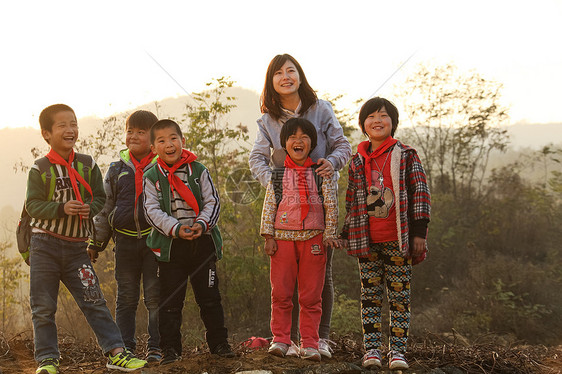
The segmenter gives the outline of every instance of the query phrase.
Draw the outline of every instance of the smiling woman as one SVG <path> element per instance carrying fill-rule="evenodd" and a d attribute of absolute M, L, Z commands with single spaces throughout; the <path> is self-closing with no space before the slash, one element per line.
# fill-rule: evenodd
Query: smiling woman
<path fill-rule="evenodd" d="M 300 160 L 300 155 L 306 154 L 311 161 L 319 165 L 316 169 L 316 174 L 328 180 L 346 164 L 351 155 L 351 148 L 329 102 L 317 99 L 316 93 L 309 85 L 304 72 L 298 61 L 288 54 L 274 56 L 268 67 L 263 91 L 260 99 L 263 116 L 258 121 L 258 131 L 254 145 L 249 157 L 249 164 L 253 175 L 265 188 L 270 181 L 272 174 L 272 166 L 278 168 L 284 165 L 288 151 Z M 329 337 L 331 315 L 333 304 L 333 288 L 331 264 L 333 250 L 329 245 L 326 250 L 326 265 L 324 287 L 322 294 L 322 315 L 319 330 L 318 352 L 327 357 L 331 357 L 330 349 L 326 341 Z M 311 136 L 300 133 L 290 133 L 283 139 L 283 129 L 291 118 L 302 118 L 309 121 L 316 131 L 316 138 L 311 144 L 309 153 L 306 148 L 307 141 L 305 138 Z M 297 334 L 297 323 L 298 319 L 295 307 L 292 318 L 291 339 L 294 343 L 299 341 Z M 287 355 L 298 355 L 296 348 L 292 346 Z M 292 305 L 299 305 L 294 296 Z M 289 135 L 294 136 L 289 141 Z M 294 144 L 299 144 L 295 149 Z"/>

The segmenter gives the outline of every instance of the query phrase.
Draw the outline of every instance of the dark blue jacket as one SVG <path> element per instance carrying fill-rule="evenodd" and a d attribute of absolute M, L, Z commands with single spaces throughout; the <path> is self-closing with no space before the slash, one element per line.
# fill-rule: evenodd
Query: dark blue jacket
<path fill-rule="evenodd" d="M 96 231 L 96 242 L 90 241 L 90 248 L 94 249 L 98 251 L 103 251 L 107 245 L 110 238 L 116 233 L 139 238 L 143 238 L 150 233 L 151 227 L 147 222 L 144 214 L 144 210 L 142 206 L 143 198 L 142 193 L 135 208 L 135 168 L 129 150 L 125 149 L 120 152 L 120 160 L 112 163 L 111 164 L 104 180 L 104 187 L 107 197 L 104 208 L 94 219 Z M 153 166 L 156 162 L 156 155 L 151 163 L 145 168 L 145 172 Z"/>

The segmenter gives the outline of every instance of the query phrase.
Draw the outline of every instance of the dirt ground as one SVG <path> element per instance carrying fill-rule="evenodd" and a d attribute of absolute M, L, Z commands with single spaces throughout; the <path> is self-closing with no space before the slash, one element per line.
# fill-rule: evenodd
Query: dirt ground
<path fill-rule="evenodd" d="M 502 347 L 486 344 L 475 346 L 444 341 L 430 337 L 413 343 L 407 357 L 411 366 L 407 373 L 457 374 L 468 373 L 529 373 L 562 374 L 562 346 L 554 347 L 534 346 Z M 196 347 L 183 354 L 181 361 L 164 366 L 157 365 L 136 371 L 136 373 L 150 374 L 157 373 L 177 374 L 181 373 L 218 374 L 249 372 L 253 374 L 324 374 L 347 373 L 371 373 L 360 366 L 361 350 L 361 343 L 350 338 L 337 339 L 333 359 L 325 359 L 320 363 L 313 363 L 297 358 L 279 358 L 268 354 L 265 348 L 255 350 L 246 347 L 240 343 L 232 345 L 236 353 L 236 358 L 228 359 L 210 355 L 203 347 Z M 115 374 L 119 372 L 105 369 L 105 360 L 95 342 L 79 343 L 70 338 L 60 338 L 61 362 L 60 373 Z M 16 337 L 9 340 L 0 340 L 0 374 L 34 373 L 37 365 L 33 359 L 33 341 L 27 338 Z M 382 369 L 379 373 L 386 373 L 391 371 Z"/>

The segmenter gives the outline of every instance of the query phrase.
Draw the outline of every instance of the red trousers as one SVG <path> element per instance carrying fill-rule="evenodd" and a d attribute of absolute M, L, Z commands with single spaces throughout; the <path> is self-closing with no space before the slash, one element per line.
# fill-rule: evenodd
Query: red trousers
<path fill-rule="evenodd" d="M 271 258 L 270 276 L 272 291 L 272 302 L 271 330 L 274 337 L 273 341 L 291 345 L 290 335 L 293 304 L 292 299 L 296 281 L 298 280 L 298 288 L 300 311 L 299 317 L 302 346 L 306 348 L 311 347 L 317 349 L 319 337 L 318 330 L 322 312 L 321 304 L 322 300 L 321 296 L 324 284 L 326 260 L 326 253 L 322 241 L 322 233 L 306 241 L 288 241 L 276 240 L 278 250 Z"/>

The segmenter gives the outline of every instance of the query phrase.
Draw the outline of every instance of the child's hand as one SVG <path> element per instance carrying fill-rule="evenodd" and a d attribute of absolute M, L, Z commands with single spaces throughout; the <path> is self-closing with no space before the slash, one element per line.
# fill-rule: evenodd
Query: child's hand
<path fill-rule="evenodd" d="M 179 234 L 180 238 L 187 240 L 192 240 L 198 238 L 202 235 L 203 228 L 200 223 L 196 223 L 191 227 L 187 225 L 182 225 L 179 230 Z"/>
<path fill-rule="evenodd" d="M 64 213 L 70 216 L 81 214 L 81 211 L 84 204 L 77 200 L 69 200 L 68 202 L 64 204 Z M 88 207 L 88 215 L 89 213 L 89 205 Z"/>
<path fill-rule="evenodd" d="M 201 224 L 199 223 L 193 223 L 195 224 L 191 227 L 192 235 L 192 239 L 194 239 L 198 238 L 202 235 L 203 231 L 203 228 Z"/>
<path fill-rule="evenodd" d="M 82 218 L 85 219 L 89 218 L 90 210 L 90 206 L 87 204 L 83 204 L 80 209 L 79 213 Z"/>
<path fill-rule="evenodd" d="M 193 234 L 190 226 L 188 225 L 181 225 L 179 230 L 178 234 L 181 239 L 190 240 L 192 239 Z"/>
<path fill-rule="evenodd" d="M 323 241 L 324 247 L 329 247 L 327 246 L 334 248 L 340 248 L 340 246 L 341 244 L 339 239 L 334 238 L 332 239 L 327 239 Z"/>
<path fill-rule="evenodd" d="M 99 252 L 93 249 L 89 248 L 88 247 L 87 252 L 89 257 L 92 263 L 96 263 L 97 259 L 99 255 Z"/>
<path fill-rule="evenodd" d="M 319 166 L 316 170 L 317 175 L 324 178 L 331 178 L 334 173 L 334 168 L 331 162 L 328 160 L 324 158 L 320 158 L 316 161 Z"/>
<path fill-rule="evenodd" d="M 267 237 L 266 240 L 264 248 L 264 250 L 269 256 L 273 256 L 276 252 L 278 248 L 277 249 L 277 244 L 273 237 Z"/>
<path fill-rule="evenodd" d="M 426 239 L 420 237 L 414 236 L 413 239 L 411 247 L 411 253 L 412 257 L 417 257 L 421 256 L 424 252 L 425 251 L 425 247 Z"/>

